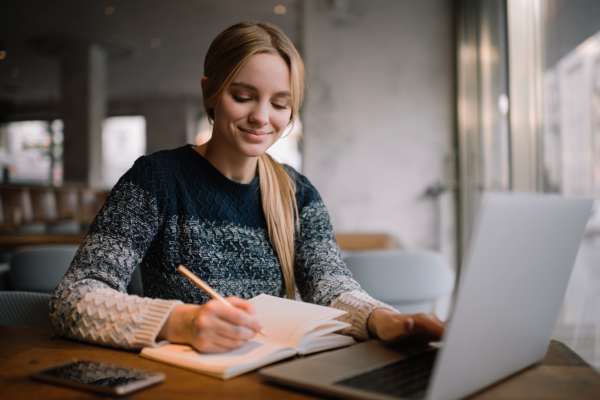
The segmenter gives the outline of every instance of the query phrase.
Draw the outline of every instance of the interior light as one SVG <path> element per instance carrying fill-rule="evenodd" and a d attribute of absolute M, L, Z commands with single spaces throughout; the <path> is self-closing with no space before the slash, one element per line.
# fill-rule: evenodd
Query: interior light
<path fill-rule="evenodd" d="M 12 77 L 16 78 L 17 77 L 19 76 L 20 72 L 18 68 L 13 68 L 15 69 L 12 69 L 11 73 Z"/>
<path fill-rule="evenodd" d="M 4 50 L 0 50 L 0 60 L 2 60 L 6 58 L 7 52 Z"/>
<path fill-rule="evenodd" d="M 161 39 L 159 38 L 153 38 L 150 42 L 150 44 L 152 48 L 156 48 L 160 46 L 161 44 Z"/>
<path fill-rule="evenodd" d="M 274 8 L 274 12 L 277 14 L 285 14 L 286 12 L 286 7 L 282 5 L 278 5 Z"/>
<path fill-rule="evenodd" d="M 105 8 L 105 14 L 111 16 L 109 15 L 113 15 L 115 11 L 115 8 L 111 6 L 109 6 Z"/>

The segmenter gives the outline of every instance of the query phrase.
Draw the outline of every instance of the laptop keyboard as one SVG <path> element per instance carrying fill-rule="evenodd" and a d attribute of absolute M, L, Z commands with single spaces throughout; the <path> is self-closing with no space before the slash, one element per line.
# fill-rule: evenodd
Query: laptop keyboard
<path fill-rule="evenodd" d="M 399 361 L 344 380 L 336 383 L 335 385 L 339 385 L 386 394 L 393 396 L 414 399 L 419 399 L 424 397 L 431 375 L 436 355 L 437 355 L 437 348 Z"/>

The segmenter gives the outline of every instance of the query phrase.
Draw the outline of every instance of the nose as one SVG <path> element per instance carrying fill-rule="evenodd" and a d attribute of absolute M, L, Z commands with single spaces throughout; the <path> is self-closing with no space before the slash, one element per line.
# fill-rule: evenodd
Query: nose
<path fill-rule="evenodd" d="M 251 123 L 261 126 L 261 127 L 268 124 L 269 120 L 267 105 L 262 104 L 257 102 L 256 105 L 252 110 L 248 118 Z"/>

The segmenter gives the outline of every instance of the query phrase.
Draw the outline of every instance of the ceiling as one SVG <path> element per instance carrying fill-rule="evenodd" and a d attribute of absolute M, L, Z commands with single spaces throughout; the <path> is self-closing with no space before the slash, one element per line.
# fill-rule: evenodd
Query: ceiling
<path fill-rule="evenodd" d="M 32 38 L 50 35 L 97 35 L 108 36 L 129 44 L 134 49 L 133 56 L 108 61 L 108 96 L 110 100 L 137 99 L 147 97 L 200 97 L 200 79 L 202 75 L 204 56 L 212 39 L 230 24 L 245 20 L 255 20 L 271 22 L 282 28 L 294 43 L 298 44 L 300 33 L 299 0 L 106 0 L 102 1 L 94 0 L 7 0 L 2 2 L 0 13 L 0 50 L 6 50 L 6 57 L 0 61 L 0 102 L 13 104 L 54 103 L 59 99 L 59 62 L 57 57 L 42 55 L 30 43 Z M 278 4 L 286 8 L 285 14 L 276 14 L 274 10 Z"/>

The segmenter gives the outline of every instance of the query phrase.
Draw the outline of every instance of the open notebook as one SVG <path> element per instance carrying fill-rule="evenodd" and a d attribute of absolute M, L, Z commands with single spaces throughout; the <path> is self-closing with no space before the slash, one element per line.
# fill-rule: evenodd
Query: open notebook
<path fill-rule="evenodd" d="M 258 317 L 269 337 L 258 334 L 244 346 L 231 352 L 216 354 L 206 354 L 197 352 L 189 346 L 170 344 L 159 347 L 142 349 L 141 356 L 224 379 L 228 379 L 282 359 L 298 354 L 306 354 L 354 344 L 354 340 L 350 337 L 332 333 L 350 325 L 333 319 L 347 313 L 337 309 L 262 294 L 250 300 L 255 306 Z"/>

